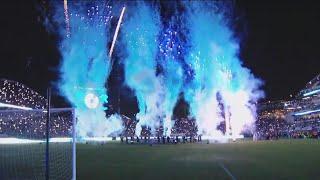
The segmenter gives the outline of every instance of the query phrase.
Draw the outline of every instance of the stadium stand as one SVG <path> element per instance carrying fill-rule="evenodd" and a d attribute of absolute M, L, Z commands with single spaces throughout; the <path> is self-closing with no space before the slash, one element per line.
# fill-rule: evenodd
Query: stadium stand
<path fill-rule="evenodd" d="M 4 79 L 0 79 L 0 134 L 5 134 L 8 136 L 12 135 L 22 137 L 26 137 L 41 138 L 45 137 L 45 124 L 47 116 L 46 115 L 46 99 L 38 93 L 30 88 L 18 82 L 13 81 Z M 58 136 L 59 137 L 69 135 L 71 130 L 71 124 L 70 117 L 72 116 L 71 111 L 58 112 L 56 108 L 55 112 L 51 113 L 50 133 L 52 137 Z"/>
<path fill-rule="evenodd" d="M 73 125 L 74 115 L 72 108 L 52 108 L 50 112 L 49 135 L 49 141 L 46 141 L 47 129 L 46 123 L 48 117 L 47 104 L 47 100 L 37 92 L 26 86 L 18 82 L 4 79 L 0 79 L 0 179 L 44 179 L 47 175 L 52 179 L 71 179 L 73 175 L 73 163 L 73 154 L 75 154 L 74 141 Z M 24 168 L 24 164 L 28 164 L 29 169 Z"/>
<path fill-rule="evenodd" d="M 320 74 L 314 78 L 306 84 L 305 88 L 302 89 L 292 100 L 288 101 L 277 101 L 262 103 L 259 104 L 258 113 L 257 128 L 257 132 L 262 139 L 274 137 L 286 136 L 295 138 L 312 137 L 318 137 L 320 134 Z"/>
<path fill-rule="evenodd" d="M 11 105 L 25 107 L 33 109 L 44 109 L 46 105 L 46 99 L 38 93 L 34 91 L 28 87 L 18 82 L 5 79 L 0 79 L 0 103 L 4 104 L 2 107 L 2 108 L 6 107 L 4 106 L 5 104 L 9 104 Z"/>

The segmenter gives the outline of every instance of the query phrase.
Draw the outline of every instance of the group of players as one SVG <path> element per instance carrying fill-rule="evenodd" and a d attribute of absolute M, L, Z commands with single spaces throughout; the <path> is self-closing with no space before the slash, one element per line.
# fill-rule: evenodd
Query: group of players
<path fill-rule="evenodd" d="M 197 136 L 165 136 L 149 137 L 151 136 L 138 137 L 130 136 L 132 137 L 122 136 L 120 138 L 121 143 L 132 144 L 136 144 L 134 143 L 141 144 L 169 144 L 188 143 L 201 142 L 202 140 L 201 134 Z"/>

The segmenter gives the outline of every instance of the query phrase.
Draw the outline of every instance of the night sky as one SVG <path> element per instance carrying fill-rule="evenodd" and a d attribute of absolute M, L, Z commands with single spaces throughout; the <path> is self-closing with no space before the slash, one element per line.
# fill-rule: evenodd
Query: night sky
<path fill-rule="evenodd" d="M 251 0 L 235 0 L 233 27 L 239 39 L 241 39 L 239 55 L 243 61 L 245 66 L 252 70 L 256 77 L 261 79 L 266 83 L 263 87 L 266 93 L 266 99 L 274 100 L 279 99 L 288 98 L 290 94 L 294 94 L 306 85 L 305 84 L 315 76 L 320 73 L 320 4 L 316 1 L 286 0 L 253 1 Z M 0 78 L 4 78 L 18 81 L 25 84 L 44 95 L 48 86 L 54 87 L 59 77 L 58 73 L 60 60 L 60 56 L 56 44 L 58 40 L 55 35 L 50 35 L 46 30 L 41 21 L 42 19 L 36 1 L 1 1 L 0 20 L 1 25 L 0 32 L 1 39 L 0 44 L 0 55 L 1 59 L 0 72 Z M 56 103 L 63 107 L 63 98 L 55 98 Z M 128 95 L 129 89 L 123 86 L 121 95 Z M 116 80 L 112 78 L 108 84 L 113 84 Z M 135 103 L 129 100 L 125 106 Z M 117 73 L 123 73 L 120 68 Z M 134 97 L 129 97 L 129 99 L 134 99 Z"/>

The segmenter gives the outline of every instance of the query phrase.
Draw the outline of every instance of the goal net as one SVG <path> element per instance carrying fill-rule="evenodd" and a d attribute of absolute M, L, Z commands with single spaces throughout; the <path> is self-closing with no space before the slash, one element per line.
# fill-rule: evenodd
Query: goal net
<path fill-rule="evenodd" d="M 51 109 L 49 115 L 47 110 L 41 109 L 33 110 L 11 109 L 0 109 L 0 179 L 53 179 L 66 180 L 75 179 L 73 177 L 75 173 L 75 132 L 74 128 L 75 120 L 74 110 L 70 108 Z"/>

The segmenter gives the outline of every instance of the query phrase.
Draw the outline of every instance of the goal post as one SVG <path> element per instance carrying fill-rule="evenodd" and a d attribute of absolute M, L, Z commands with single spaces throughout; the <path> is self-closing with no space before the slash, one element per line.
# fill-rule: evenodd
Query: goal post
<path fill-rule="evenodd" d="M 47 176 L 50 179 L 64 179 L 68 180 L 72 179 L 76 179 L 76 124 L 75 110 L 72 108 L 50 108 L 50 110 L 46 109 L 17 109 L 7 108 L 5 109 L 0 109 L 0 179 L 46 179 Z M 47 132 L 49 132 L 48 143 L 46 138 Z M 50 122 L 47 127 L 46 122 Z"/>

